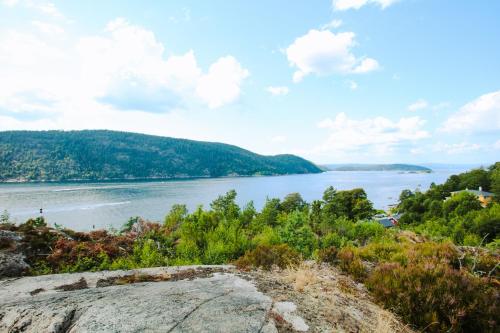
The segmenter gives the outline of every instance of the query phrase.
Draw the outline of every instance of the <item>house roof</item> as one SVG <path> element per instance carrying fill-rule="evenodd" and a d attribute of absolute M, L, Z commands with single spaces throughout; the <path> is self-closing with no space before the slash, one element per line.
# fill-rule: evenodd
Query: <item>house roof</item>
<path fill-rule="evenodd" d="M 494 196 L 495 194 L 490 192 L 477 190 L 473 190 L 465 189 L 467 190 L 455 191 L 450 192 L 453 193 L 457 193 L 466 192 L 471 193 L 477 196 L 490 197 Z"/>
<path fill-rule="evenodd" d="M 396 220 L 394 217 L 384 216 L 386 217 L 374 217 L 373 220 L 376 221 L 381 224 L 385 227 L 394 227 Z"/>

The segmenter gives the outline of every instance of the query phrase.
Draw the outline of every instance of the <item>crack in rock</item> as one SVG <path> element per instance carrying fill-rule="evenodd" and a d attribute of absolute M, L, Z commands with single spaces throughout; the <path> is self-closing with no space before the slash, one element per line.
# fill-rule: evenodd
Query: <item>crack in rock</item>
<path fill-rule="evenodd" d="M 205 300 L 196 306 L 190 311 L 178 322 L 166 333 L 168 333 L 172 332 L 175 329 L 186 320 L 195 312 L 201 308 L 204 305 L 216 299 L 229 295 L 232 291 L 229 291 L 224 293 Z"/>

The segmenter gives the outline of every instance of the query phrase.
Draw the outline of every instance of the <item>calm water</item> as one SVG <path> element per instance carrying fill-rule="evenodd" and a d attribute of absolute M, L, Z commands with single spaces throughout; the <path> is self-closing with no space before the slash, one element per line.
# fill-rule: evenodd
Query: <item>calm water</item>
<path fill-rule="evenodd" d="M 191 211 L 201 204 L 207 206 L 215 198 L 233 188 L 238 192 L 237 202 L 241 205 L 253 200 L 257 209 L 262 207 L 266 197 L 276 197 L 283 198 L 287 193 L 300 192 L 306 201 L 320 199 L 326 187 L 333 186 L 338 189 L 364 188 L 375 207 L 383 209 L 395 202 L 403 189 L 427 189 L 431 182 L 443 183 L 449 175 L 465 171 L 467 167 L 454 166 L 435 168 L 432 174 L 403 174 L 395 172 L 328 172 L 320 174 L 265 177 L 204 179 L 173 181 L 97 183 L 10 184 L 0 184 L 0 211 L 7 209 L 14 221 L 23 222 L 28 218 L 38 216 L 39 207 L 43 207 L 44 215 L 50 224 L 58 223 L 67 227 L 83 230 L 91 229 L 93 225 L 97 228 L 110 226 L 119 227 L 131 216 L 140 216 L 152 220 L 162 220 L 173 204 L 180 203 L 186 204 Z"/>

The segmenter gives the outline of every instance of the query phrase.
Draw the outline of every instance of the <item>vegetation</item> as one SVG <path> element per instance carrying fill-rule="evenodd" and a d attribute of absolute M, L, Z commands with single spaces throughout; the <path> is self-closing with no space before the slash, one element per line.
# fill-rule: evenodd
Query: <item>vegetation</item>
<path fill-rule="evenodd" d="M 458 175 L 453 175 L 442 185 L 432 184 L 429 190 L 424 193 L 418 191 L 414 192 L 407 190 L 402 192 L 400 196 L 400 203 L 397 209 L 402 216 L 399 222 L 402 227 L 413 230 L 436 240 L 450 240 L 457 244 L 474 246 L 491 243 L 498 239 L 500 230 L 500 206 L 498 202 L 500 197 L 500 161 L 486 169 L 477 169 Z M 450 198 L 450 192 L 466 189 L 476 189 L 480 187 L 485 191 L 493 191 L 495 195 L 495 202 L 484 210 L 475 196 L 469 193 L 460 193 Z"/>
<path fill-rule="evenodd" d="M 376 300 L 422 332 L 498 332 L 500 291 L 500 242 L 498 230 L 500 223 L 500 203 L 493 202 L 483 209 L 475 196 L 465 193 L 448 199 L 450 191 L 481 186 L 486 190 L 497 191 L 500 179 L 498 173 L 500 162 L 486 169 L 479 169 L 451 177 L 442 185 L 433 184 L 427 192 L 402 191 L 397 211 L 402 214 L 397 228 L 386 229 L 378 223 L 369 219 L 375 212 L 363 189 L 338 191 L 331 187 L 326 189 L 322 198 L 307 204 L 298 193 L 293 193 L 282 199 L 268 198 L 263 208 L 258 212 L 251 202 L 242 208 L 235 203 L 236 192 L 232 191 L 215 199 L 208 209 L 199 208 L 190 213 L 183 205 L 174 205 L 162 224 L 148 222 L 136 217 L 129 220 L 120 232 L 98 231 L 83 233 L 60 228 L 56 230 L 47 227 L 43 219 L 30 220 L 18 226 L 9 223 L 8 213 L 2 214 L 1 229 L 23 232 L 32 274 L 111 269 L 124 269 L 168 265 L 234 263 L 244 269 L 255 267 L 266 269 L 298 265 L 302 259 L 313 259 L 335 265 L 366 285 Z"/>
<path fill-rule="evenodd" d="M 131 133 L 97 130 L 83 131 L 12 131 L 0 132 L 0 181 L 46 181 L 79 180 L 136 179 L 202 177 L 214 177 L 238 175 L 268 175 L 310 173 L 322 172 L 317 166 L 301 158 L 291 155 L 264 156 L 227 144 L 204 142 Z"/>
<path fill-rule="evenodd" d="M 417 165 L 403 164 L 340 164 L 336 165 L 332 165 L 326 165 L 326 168 L 333 171 L 391 171 L 414 172 L 420 172 L 429 173 L 433 171 L 429 168 Z"/>

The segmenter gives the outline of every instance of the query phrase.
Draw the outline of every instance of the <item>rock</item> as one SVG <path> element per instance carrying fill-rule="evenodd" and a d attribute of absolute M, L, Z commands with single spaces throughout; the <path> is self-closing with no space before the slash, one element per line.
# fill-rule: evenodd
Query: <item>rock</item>
<path fill-rule="evenodd" d="M 0 278 L 5 277 L 14 277 L 23 275 L 27 271 L 28 271 L 30 267 L 25 261 L 25 257 L 23 254 L 14 252 L 4 251 L 0 251 Z"/>
<path fill-rule="evenodd" d="M 229 266 L 206 266 L 144 269 L 140 270 L 51 275 L 0 281 L 0 332 L 144 332 L 276 332 L 276 327 L 266 318 L 273 302 L 270 298 L 257 290 L 253 283 L 235 274 Z M 104 287 L 98 287 L 103 281 L 113 281 Z M 197 277 L 196 271 L 202 277 Z"/>
<path fill-rule="evenodd" d="M 0 230 L 0 278 L 5 277 L 14 277 L 23 275 L 27 271 L 29 270 L 30 266 L 26 263 L 24 255 L 20 249 L 20 242 L 22 241 L 22 237 L 18 233 L 6 230 Z"/>
<path fill-rule="evenodd" d="M 292 302 L 275 302 L 272 310 L 277 314 L 282 317 L 284 321 L 290 325 L 292 329 L 301 332 L 306 332 L 309 330 L 309 326 L 305 323 L 304 319 L 296 314 L 296 309 L 297 309 L 296 305 Z"/>

